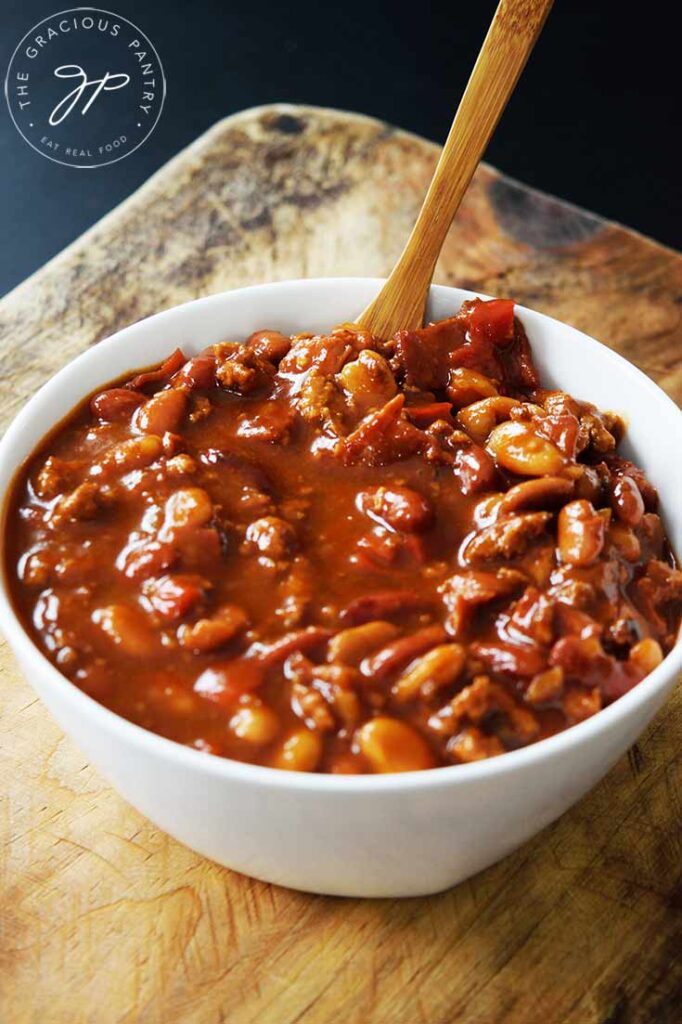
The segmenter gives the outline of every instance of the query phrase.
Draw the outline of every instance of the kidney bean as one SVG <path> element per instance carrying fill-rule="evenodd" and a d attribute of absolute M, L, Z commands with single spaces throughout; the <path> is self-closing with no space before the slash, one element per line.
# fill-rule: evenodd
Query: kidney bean
<path fill-rule="evenodd" d="M 488 449 L 495 457 L 499 465 L 513 473 L 523 476 L 534 476 L 555 475 L 565 466 L 565 460 L 558 448 L 551 442 L 537 433 L 532 427 L 523 422 L 511 421 L 497 425 L 488 438 Z"/>
<path fill-rule="evenodd" d="M 546 656 L 542 649 L 533 644 L 523 645 L 515 645 L 504 643 L 475 643 L 470 646 L 471 653 L 486 663 L 493 672 L 526 677 L 535 675 L 543 671 L 546 666 Z"/>
<path fill-rule="evenodd" d="M 566 676 L 586 686 L 594 686 L 610 679 L 614 665 L 614 660 L 606 654 L 599 639 L 595 636 L 584 638 L 570 635 L 559 639 L 553 646 L 549 660 L 550 665 L 562 667 Z"/>
<path fill-rule="evenodd" d="M 420 770 L 435 766 L 435 759 L 425 739 L 410 725 L 397 719 L 382 716 L 369 720 L 355 732 L 355 743 L 360 752 L 366 759 L 375 773 L 391 773 Z"/>
<path fill-rule="evenodd" d="M 483 448 L 473 442 L 460 448 L 456 453 L 453 465 L 453 470 L 459 481 L 462 493 L 466 495 L 493 489 L 497 478 L 497 473 L 494 460 Z"/>
<path fill-rule="evenodd" d="M 497 515 L 508 515 L 522 510 L 533 509 L 541 509 L 545 510 L 561 504 L 573 493 L 574 481 L 560 477 L 548 476 L 524 481 L 510 488 L 500 499 L 496 507 Z"/>
<path fill-rule="evenodd" d="M 94 396 L 90 402 L 90 408 L 93 415 L 106 422 L 129 421 L 133 414 L 140 404 L 146 400 L 146 396 L 141 392 L 122 387 L 108 389 Z"/>
<path fill-rule="evenodd" d="M 252 333 L 246 341 L 246 347 L 253 350 L 260 356 L 276 364 L 288 353 L 291 347 L 291 338 L 277 331 L 261 330 Z"/>
<path fill-rule="evenodd" d="M 380 620 L 374 620 L 363 624 L 343 630 L 330 639 L 328 647 L 328 661 L 356 667 L 367 654 L 394 639 L 399 632 L 396 626 L 391 623 Z"/>
<path fill-rule="evenodd" d="M 365 594 L 351 601 L 339 614 L 340 622 L 344 624 L 358 625 L 376 619 L 387 618 L 430 607 L 430 599 L 411 590 L 390 590 Z"/>
<path fill-rule="evenodd" d="M 161 436 L 168 432 L 177 432 L 183 422 L 187 407 L 187 398 L 183 391 L 171 388 L 159 392 L 138 408 L 133 417 L 133 428 L 141 433 Z"/>
<path fill-rule="evenodd" d="M 640 523 L 645 511 L 644 501 L 635 481 L 626 474 L 617 478 L 611 487 L 611 506 L 615 514 L 626 526 L 635 527 Z"/>
<path fill-rule="evenodd" d="M 311 652 L 325 644 L 333 634 L 332 630 L 316 626 L 312 626 L 290 633 L 268 644 L 256 643 L 249 648 L 249 655 L 259 660 L 262 665 L 273 665 L 284 662 L 288 656 L 294 652 Z"/>
<path fill-rule="evenodd" d="M 189 359 L 173 377 L 172 386 L 183 385 L 192 390 L 207 390 L 215 386 L 216 360 L 214 355 L 204 354 Z"/>
<path fill-rule="evenodd" d="M 219 662 L 211 666 L 201 673 L 194 683 L 194 692 L 204 699 L 228 708 L 234 705 L 241 696 L 252 692 L 259 688 L 265 680 L 264 668 L 252 658 L 238 658 L 230 661 Z"/>
<path fill-rule="evenodd" d="M 160 573 L 169 568 L 177 558 L 177 550 L 171 543 L 153 540 L 139 541 L 134 540 L 117 555 L 116 566 L 127 578 L 134 580 L 143 580 Z"/>
<path fill-rule="evenodd" d="M 365 658 L 360 665 L 360 669 L 363 675 L 370 679 L 382 680 L 395 671 L 400 669 L 422 653 L 443 642 L 447 638 L 444 629 L 440 626 L 433 625 L 419 630 L 407 636 L 398 639 L 388 644 L 376 653 Z"/>
<path fill-rule="evenodd" d="M 434 516 L 431 503 L 414 489 L 392 484 L 390 487 L 380 486 L 360 491 L 356 499 L 356 506 L 371 518 L 396 531 L 413 532 L 420 532 L 426 529 L 432 524 Z"/>
<path fill-rule="evenodd" d="M 457 643 L 447 643 L 435 647 L 416 660 L 397 680 L 392 688 L 392 692 L 398 702 L 402 703 L 413 699 L 421 693 L 424 696 L 429 696 L 436 690 L 453 683 L 463 670 L 466 658 L 465 648 Z"/>
<path fill-rule="evenodd" d="M 199 576 L 185 575 L 167 575 L 148 582 L 143 591 L 147 600 L 157 617 L 164 622 L 173 622 L 185 617 L 203 598 L 206 591 L 206 581 Z"/>
<path fill-rule="evenodd" d="M 599 556 L 604 546 L 605 530 L 604 519 L 596 512 L 591 503 L 582 498 L 569 503 L 561 509 L 558 519 L 558 553 L 562 563 L 583 567 L 593 564 Z"/>

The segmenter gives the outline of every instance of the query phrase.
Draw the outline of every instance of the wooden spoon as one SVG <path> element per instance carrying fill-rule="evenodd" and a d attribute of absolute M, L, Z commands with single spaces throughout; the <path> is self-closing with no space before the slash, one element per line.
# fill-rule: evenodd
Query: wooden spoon
<path fill-rule="evenodd" d="M 462 98 L 416 223 L 401 256 L 380 292 L 358 319 L 357 324 L 380 338 L 390 338 L 398 329 L 415 329 L 422 326 L 429 289 L 438 257 L 451 222 L 538 37 L 554 0 L 500 0 L 498 7 Z"/>

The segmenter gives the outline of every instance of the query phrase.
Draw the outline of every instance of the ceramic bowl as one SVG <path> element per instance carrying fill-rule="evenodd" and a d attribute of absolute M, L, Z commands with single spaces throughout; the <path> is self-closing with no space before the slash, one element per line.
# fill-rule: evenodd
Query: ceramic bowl
<path fill-rule="evenodd" d="M 442 891 L 498 860 L 553 821 L 598 782 L 645 728 L 673 688 L 682 664 L 682 645 L 678 645 L 646 680 L 593 718 L 535 745 L 478 763 L 386 776 L 337 776 L 295 773 L 240 763 L 187 748 L 153 734 L 113 714 L 67 681 L 36 647 L 15 616 L 4 580 L 0 586 L 0 624 L 23 672 L 63 728 L 110 783 L 139 811 L 188 847 L 235 870 L 277 884 L 318 893 L 380 897 L 411 896 Z M 126 328 L 82 354 L 45 385 L 19 414 L 0 444 L 0 494 L 6 494 L 17 469 L 42 438 L 84 396 L 128 371 L 160 361 L 178 345 L 189 355 L 224 338 L 240 339 L 256 328 L 271 327 L 287 333 L 309 330 L 323 331 L 358 314 L 383 283 L 372 279 L 318 279 L 267 284 L 211 296 L 168 310 Z M 626 450 L 642 466 L 660 493 L 668 531 L 676 550 L 682 550 L 682 460 L 679 456 L 682 415 L 670 399 L 641 372 L 606 347 L 573 328 L 519 306 L 543 380 L 606 409 L 623 413 L 629 423 Z M 433 287 L 428 316 L 436 319 L 452 314 L 471 293 L 455 288 Z"/>

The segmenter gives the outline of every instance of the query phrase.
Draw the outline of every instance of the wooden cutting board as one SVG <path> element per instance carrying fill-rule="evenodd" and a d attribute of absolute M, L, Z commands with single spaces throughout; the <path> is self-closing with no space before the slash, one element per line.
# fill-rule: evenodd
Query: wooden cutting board
<path fill-rule="evenodd" d="M 158 831 L 106 786 L 39 704 L 4 644 L 0 652 L 0 1016 L 1 1024 L 376 1024 L 664 1024 L 682 1021 L 682 696 L 679 691 L 639 743 L 599 787 L 563 818 L 507 859 L 444 895 L 401 901 L 367 901 L 309 896 L 255 882 L 202 859 Z M 149 313 L 211 292 L 275 279 L 342 274 L 385 276 L 397 256 L 415 217 L 438 152 L 434 145 L 368 118 L 320 109 L 277 106 L 247 111 L 220 123 L 161 170 L 137 193 L 0 303 L 3 366 L 0 407 L 6 422 L 42 382 L 85 347 Z M 680 305 L 682 261 L 678 255 L 636 234 L 481 167 L 449 236 L 435 279 L 515 299 L 584 329 L 629 357 L 679 400 L 682 396 Z"/>

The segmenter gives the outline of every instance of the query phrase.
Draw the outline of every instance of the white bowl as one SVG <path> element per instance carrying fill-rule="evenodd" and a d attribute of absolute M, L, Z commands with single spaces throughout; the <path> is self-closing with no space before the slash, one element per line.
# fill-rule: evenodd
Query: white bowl
<path fill-rule="evenodd" d="M 617 702 L 583 723 L 532 746 L 479 763 L 387 776 L 337 776 L 293 773 L 235 762 L 190 749 L 155 735 L 113 714 L 65 679 L 38 650 L 14 614 L 4 579 L 0 588 L 0 623 L 23 671 L 60 724 L 118 791 L 157 825 L 198 852 L 240 872 L 281 885 L 325 894 L 383 897 L 423 895 L 445 889 L 498 860 L 563 813 L 607 772 L 647 725 L 672 690 L 682 663 L 680 643 L 648 678 Z M 204 298 L 163 312 L 126 328 L 81 355 L 47 383 L 19 414 L 0 445 L 0 493 L 6 493 L 17 469 L 41 439 L 83 396 L 126 372 L 161 360 L 178 345 L 189 355 L 226 337 L 238 339 L 265 326 L 292 333 L 306 329 L 321 331 L 354 317 L 376 293 L 382 282 L 371 279 L 320 279 L 266 284 Z M 574 329 L 535 312 L 519 308 L 543 379 L 605 409 L 623 412 L 629 420 L 627 448 L 659 490 L 672 544 L 682 551 L 682 522 L 672 519 L 682 504 L 682 461 L 679 457 L 682 416 L 672 401 L 643 374 L 612 351 Z M 472 293 L 453 288 L 433 287 L 429 315 L 437 319 L 453 313 Z"/>

